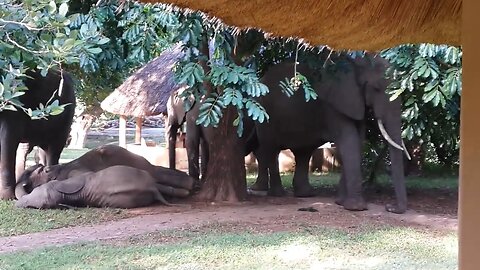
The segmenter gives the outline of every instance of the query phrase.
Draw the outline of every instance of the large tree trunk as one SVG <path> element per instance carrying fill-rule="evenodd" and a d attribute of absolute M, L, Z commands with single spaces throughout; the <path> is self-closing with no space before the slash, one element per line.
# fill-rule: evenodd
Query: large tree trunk
<path fill-rule="evenodd" d="M 198 198 L 202 200 L 213 201 L 221 201 L 236 202 L 245 200 L 247 196 L 246 187 L 246 177 L 244 155 L 244 146 L 240 138 L 237 136 L 236 127 L 232 124 L 237 115 L 236 109 L 230 106 L 224 111 L 224 114 L 217 128 L 207 128 L 205 131 L 209 148 L 209 159 L 206 176 L 203 183 L 202 191 L 198 194 Z"/>
<path fill-rule="evenodd" d="M 96 118 L 96 116 L 89 114 L 83 114 L 78 117 L 77 117 L 72 125 L 70 134 L 71 138 L 71 139 L 68 145 L 68 148 L 75 149 L 80 149 L 85 148 L 85 145 L 87 133 L 90 129 L 94 122 Z"/>

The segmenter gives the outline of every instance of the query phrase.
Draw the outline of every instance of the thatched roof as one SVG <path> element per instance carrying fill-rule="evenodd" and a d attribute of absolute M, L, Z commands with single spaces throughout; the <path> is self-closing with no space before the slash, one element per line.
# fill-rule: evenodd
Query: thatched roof
<path fill-rule="evenodd" d="M 287 37 L 293 36 L 302 37 L 312 44 L 325 44 L 336 49 L 359 49 L 376 50 L 394 46 L 403 43 L 413 43 L 428 42 L 433 43 L 459 45 L 460 39 L 462 0 L 302 0 L 298 1 L 286 0 L 239 1 L 231 0 L 142 0 L 142 2 L 161 2 L 203 11 L 209 14 L 220 18 L 227 24 L 240 27 L 255 27 L 274 34 Z"/>
<path fill-rule="evenodd" d="M 158 57 L 151 61 L 135 72 L 121 85 L 114 90 L 101 104 L 102 109 L 115 114 L 138 117 L 142 117 L 161 114 L 166 112 L 166 105 L 171 92 L 179 89 L 184 86 L 177 85 L 174 79 L 173 67 L 178 60 L 183 55 L 180 44 L 172 48 L 165 51 Z"/>

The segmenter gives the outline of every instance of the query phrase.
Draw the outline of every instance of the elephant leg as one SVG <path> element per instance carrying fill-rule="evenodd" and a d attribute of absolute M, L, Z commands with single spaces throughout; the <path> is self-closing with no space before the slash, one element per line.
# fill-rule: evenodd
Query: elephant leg
<path fill-rule="evenodd" d="M 337 141 L 338 147 L 342 162 L 342 176 L 341 185 L 344 185 L 346 192 L 346 196 L 343 205 L 346 210 L 355 210 L 359 211 L 368 209 L 366 203 L 362 195 L 362 183 L 361 164 L 362 150 L 359 132 L 353 123 L 348 125 L 348 123 L 343 126 L 340 137 Z"/>
<path fill-rule="evenodd" d="M 189 175 L 198 181 L 199 179 L 199 150 L 200 138 L 197 133 L 199 133 L 193 130 L 189 129 L 187 129 L 187 133 L 186 144 L 187 149 L 188 165 L 188 169 Z"/>
<path fill-rule="evenodd" d="M 36 147 L 35 156 L 35 160 L 36 164 L 41 164 L 46 166 L 47 162 L 47 154 L 45 150 L 44 150 L 40 147 Z"/>
<path fill-rule="evenodd" d="M 344 175 L 345 175 L 342 171 L 338 186 L 338 194 L 336 200 L 335 198 L 335 203 L 339 205 L 343 205 L 345 201 L 347 196 L 346 191 L 347 193 L 346 182 Z"/>
<path fill-rule="evenodd" d="M 270 182 L 269 183 L 270 187 L 267 194 L 271 196 L 283 196 L 285 195 L 285 191 L 283 187 L 280 175 L 278 159 L 279 151 L 276 151 L 278 152 L 272 154 L 269 159 L 268 166 L 268 170 L 270 178 Z"/>
<path fill-rule="evenodd" d="M 18 181 L 20 177 L 25 170 L 26 165 L 27 155 L 32 151 L 33 147 L 28 143 L 20 143 L 17 149 L 16 154 L 16 160 L 15 171 L 16 181 Z"/>
<path fill-rule="evenodd" d="M 46 159 L 46 163 L 45 165 L 49 166 L 59 164 L 60 157 L 62 152 L 65 145 L 65 143 L 57 143 L 55 144 L 51 144 L 46 148 L 48 149 L 42 149 L 45 151 Z"/>
<path fill-rule="evenodd" d="M 259 150 L 253 152 L 257 160 L 258 166 L 258 175 L 256 181 L 250 188 L 250 189 L 258 191 L 268 191 L 269 185 L 269 184 L 268 162 L 262 154 L 264 155 L 262 149 L 257 149 Z"/>
<path fill-rule="evenodd" d="M 176 144 L 178 128 L 180 127 L 177 122 L 172 119 L 169 117 L 167 122 L 168 122 L 166 126 L 166 135 L 168 143 L 169 166 L 169 168 L 174 169 L 176 168 Z"/>
<path fill-rule="evenodd" d="M 195 183 L 194 179 L 185 173 L 180 171 L 167 168 L 159 166 L 154 166 L 153 172 L 150 173 L 155 179 L 156 183 L 179 188 L 183 189 L 192 190 Z"/>
<path fill-rule="evenodd" d="M 297 197 L 309 197 L 315 195 L 314 188 L 310 185 L 308 176 L 309 162 L 310 159 L 314 150 L 314 149 L 296 149 L 291 151 L 294 153 L 295 159 L 295 170 L 293 178 L 293 182 L 294 194 Z"/>
<path fill-rule="evenodd" d="M 15 171 L 16 153 L 19 142 L 12 133 L 13 132 L 8 132 L 1 137 L 0 169 L 0 175 L 1 179 L 0 186 L 0 199 L 14 199 L 15 197 L 14 191 L 16 183 Z"/>
<path fill-rule="evenodd" d="M 188 190 L 180 188 L 175 188 L 171 186 L 159 184 L 157 183 L 155 184 L 160 193 L 170 196 L 177 197 L 187 197 L 190 193 Z"/>

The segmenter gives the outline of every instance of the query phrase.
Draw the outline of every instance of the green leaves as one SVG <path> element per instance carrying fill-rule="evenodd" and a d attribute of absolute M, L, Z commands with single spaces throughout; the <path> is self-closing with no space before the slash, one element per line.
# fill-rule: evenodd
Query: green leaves
<path fill-rule="evenodd" d="M 265 85 L 257 81 L 253 82 L 248 82 L 242 85 L 242 91 L 248 94 L 249 96 L 254 97 L 258 97 L 266 95 L 269 91 L 268 87 Z"/>
<path fill-rule="evenodd" d="M 417 71 L 417 75 L 426 78 L 430 77 L 432 79 L 436 79 L 439 75 L 438 65 L 435 63 L 433 59 L 429 58 L 421 57 L 417 57 L 415 60 L 413 67 Z"/>
<path fill-rule="evenodd" d="M 462 53 L 461 48 L 452 46 L 428 44 L 413 45 L 409 44 L 383 51 L 382 55 L 388 59 L 392 65 L 387 73 L 392 82 L 388 90 L 391 95 L 391 99 L 395 99 L 401 95 L 404 102 L 403 109 L 404 128 L 402 135 L 408 139 L 415 138 L 438 145 L 447 145 L 446 151 L 457 151 L 459 138 L 459 118 L 461 86 L 461 62 Z M 451 152 L 450 156 L 459 155 Z"/>
<path fill-rule="evenodd" d="M 247 110 L 247 115 L 252 118 L 252 119 L 261 123 L 265 122 L 264 121 L 269 119 L 269 116 L 263 107 L 256 101 L 252 99 L 244 99 L 245 107 Z"/>
<path fill-rule="evenodd" d="M 226 108 L 223 102 L 216 93 L 212 93 L 211 96 L 204 100 L 202 104 L 199 109 L 200 113 L 196 122 L 197 125 L 201 125 L 205 127 L 210 126 L 217 127 L 223 114 L 222 109 Z"/>
<path fill-rule="evenodd" d="M 211 83 L 215 86 L 221 86 L 234 85 L 239 86 L 251 81 L 252 85 L 259 81 L 254 71 L 250 69 L 245 67 L 239 66 L 233 63 L 218 64 L 218 63 L 213 64 L 212 62 L 210 75 L 209 73 Z"/>
<path fill-rule="evenodd" d="M 194 85 L 203 83 L 205 76 L 203 68 L 197 63 L 189 62 L 191 63 L 187 63 L 179 68 L 179 72 L 177 72 L 177 80 L 178 84 L 185 84 L 191 87 L 196 86 Z"/>
<path fill-rule="evenodd" d="M 310 84 L 307 78 L 303 75 L 296 71 L 296 75 L 289 80 L 287 78 L 279 83 L 283 93 L 290 97 L 301 87 L 302 87 L 304 91 L 305 99 L 308 103 L 311 99 L 315 100 L 318 96 L 317 94 Z"/>
<path fill-rule="evenodd" d="M 243 106 L 243 96 L 241 91 L 231 88 L 226 88 L 223 92 L 222 97 L 225 106 L 232 105 L 240 108 L 240 110 Z"/>

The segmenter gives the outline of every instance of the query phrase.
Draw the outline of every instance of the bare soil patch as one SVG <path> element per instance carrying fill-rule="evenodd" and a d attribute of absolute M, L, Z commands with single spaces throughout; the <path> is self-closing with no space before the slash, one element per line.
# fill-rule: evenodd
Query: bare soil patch
<path fill-rule="evenodd" d="M 99 240 L 122 240 L 129 239 L 133 236 L 139 236 L 160 231 L 179 230 L 196 230 L 218 228 L 224 231 L 241 231 L 262 232 L 293 231 L 314 226 L 320 226 L 345 229 L 350 231 L 367 225 L 373 228 L 383 226 L 409 226 L 423 230 L 432 230 L 440 233 L 455 231 L 457 227 L 456 209 L 457 205 L 456 194 L 449 193 L 439 196 L 436 192 L 433 197 L 428 194 L 410 194 L 409 210 L 404 214 L 400 215 L 389 213 L 384 210 L 384 204 L 392 199 L 389 195 L 379 195 L 371 192 L 369 199 L 375 203 L 369 204 L 369 211 L 353 212 L 347 211 L 334 203 L 332 197 L 296 198 L 290 196 L 281 198 L 257 196 L 251 196 L 249 201 L 235 204 L 187 202 L 172 207 L 156 206 L 127 210 L 128 218 L 90 226 L 81 226 L 57 229 L 45 232 L 35 233 L 11 237 L 0 238 L 0 253 L 71 244 Z M 178 237 L 173 234 L 163 234 L 164 240 L 177 241 Z M 298 211 L 298 208 L 311 207 L 319 212 Z"/>

